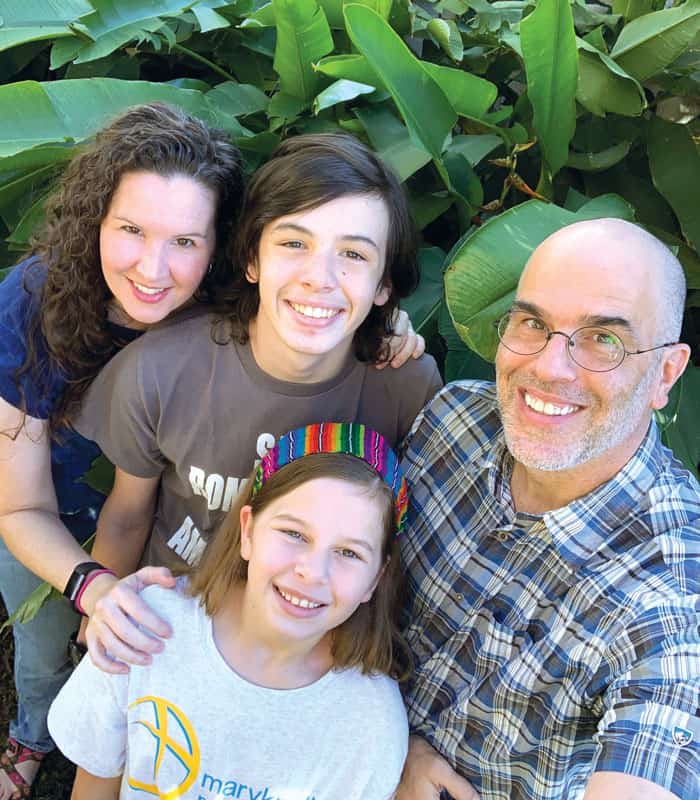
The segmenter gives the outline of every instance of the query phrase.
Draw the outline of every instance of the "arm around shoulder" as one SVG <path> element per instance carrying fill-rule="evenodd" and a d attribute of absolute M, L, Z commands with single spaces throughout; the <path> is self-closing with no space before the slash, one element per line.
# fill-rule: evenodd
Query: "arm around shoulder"
<path fill-rule="evenodd" d="M 137 569 L 144 547 L 152 526 L 158 487 L 160 478 L 139 478 L 116 468 L 113 488 L 100 513 L 92 555 L 93 559 L 111 569 L 120 577 L 124 577 Z M 89 585 L 84 597 L 83 606 L 90 616 L 100 592 L 96 591 L 91 593 Z"/>

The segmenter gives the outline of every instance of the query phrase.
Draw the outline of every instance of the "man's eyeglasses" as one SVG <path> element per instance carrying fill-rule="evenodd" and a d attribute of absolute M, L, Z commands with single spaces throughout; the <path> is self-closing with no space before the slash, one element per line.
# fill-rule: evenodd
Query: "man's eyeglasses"
<path fill-rule="evenodd" d="M 512 352 L 521 355 L 533 355 L 542 351 L 554 335 L 562 335 L 566 338 L 568 354 L 575 363 L 586 370 L 597 372 L 606 372 L 617 368 L 627 356 L 649 352 L 676 344 L 676 342 L 669 342 L 652 347 L 635 351 L 627 351 L 620 337 L 612 331 L 603 327 L 593 326 L 584 326 L 569 334 L 548 328 L 542 320 L 529 313 L 515 310 L 507 313 L 495 323 L 501 344 Z"/>

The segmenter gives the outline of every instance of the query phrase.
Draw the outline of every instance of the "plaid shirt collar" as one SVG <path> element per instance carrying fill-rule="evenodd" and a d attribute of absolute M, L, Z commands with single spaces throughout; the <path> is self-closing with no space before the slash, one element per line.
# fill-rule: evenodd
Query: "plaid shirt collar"
<path fill-rule="evenodd" d="M 615 476 L 589 493 L 560 508 L 549 511 L 540 516 L 525 514 L 516 514 L 510 492 L 510 481 L 514 460 L 506 446 L 502 427 L 494 441 L 483 446 L 465 470 L 484 469 L 490 494 L 502 505 L 509 508 L 513 515 L 531 522 L 530 533 L 547 535 L 560 555 L 575 569 L 581 568 L 609 546 L 611 535 L 625 526 L 625 523 L 648 507 L 650 489 L 662 468 L 663 450 L 656 424 L 652 419 L 644 439 L 633 456 Z M 588 524 L 593 519 L 596 525 Z"/>

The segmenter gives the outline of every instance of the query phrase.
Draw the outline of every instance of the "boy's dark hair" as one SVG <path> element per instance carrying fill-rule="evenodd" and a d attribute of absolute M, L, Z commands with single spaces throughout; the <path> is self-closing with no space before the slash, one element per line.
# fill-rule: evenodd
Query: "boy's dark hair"
<path fill-rule="evenodd" d="M 258 169 L 247 187 L 239 226 L 232 239 L 230 251 L 234 274 L 230 289 L 225 289 L 220 297 L 219 310 L 228 323 L 231 336 L 240 342 L 247 341 L 249 324 L 257 315 L 259 304 L 259 287 L 247 280 L 246 273 L 248 266 L 257 262 L 260 240 L 264 227 L 280 217 L 315 208 L 330 201 L 349 195 L 369 195 L 383 200 L 388 212 L 388 236 L 382 284 L 391 288 L 389 300 L 382 306 L 374 306 L 355 334 L 354 345 L 356 355 L 360 360 L 373 362 L 384 360 L 388 351 L 387 338 L 392 331 L 392 319 L 400 299 L 412 294 L 418 283 L 414 228 L 404 190 L 396 177 L 371 150 L 354 137 L 346 134 L 329 133 L 325 134 L 308 134 L 291 137 L 280 144 L 266 163 Z"/>
<path fill-rule="evenodd" d="M 109 292 L 101 270 L 99 245 L 100 227 L 123 174 L 142 170 L 166 177 L 177 175 L 189 176 L 214 192 L 217 199 L 216 231 L 217 243 L 210 269 L 194 297 L 212 303 L 214 289 L 231 279 L 225 248 L 237 219 L 243 192 L 240 154 L 225 132 L 209 128 L 205 123 L 178 108 L 157 102 L 128 108 L 104 128 L 70 162 L 55 193 L 47 201 L 45 224 L 29 250 L 46 266 L 47 277 L 28 330 L 28 355 L 16 378 L 28 372 L 40 384 L 48 370 L 34 344 L 42 334 L 46 342 L 50 372 L 67 376 L 67 387 L 50 418 L 52 431 L 65 424 L 99 369 L 119 349 L 107 324 Z"/>
<path fill-rule="evenodd" d="M 241 493 L 207 547 L 198 567 L 185 569 L 190 578 L 189 591 L 192 596 L 199 596 L 208 615 L 212 616 L 222 608 L 232 587 L 246 581 L 248 564 L 241 556 L 240 510 L 245 505 L 251 505 L 253 518 L 271 503 L 309 481 L 320 478 L 333 478 L 349 482 L 382 499 L 384 507 L 383 522 L 382 561 L 384 569 L 371 599 L 359 606 L 352 616 L 333 631 L 332 653 L 334 668 L 358 667 L 365 673 L 384 673 L 403 681 L 409 676 L 410 654 L 398 628 L 398 601 L 401 585 L 400 561 L 395 533 L 394 499 L 390 488 L 368 463 L 357 457 L 338 453 L 319 453 L 300 458 L 285 466 L 268 478 L 254 497 L 252 493 L 254 470 L 245 490 Z"/>

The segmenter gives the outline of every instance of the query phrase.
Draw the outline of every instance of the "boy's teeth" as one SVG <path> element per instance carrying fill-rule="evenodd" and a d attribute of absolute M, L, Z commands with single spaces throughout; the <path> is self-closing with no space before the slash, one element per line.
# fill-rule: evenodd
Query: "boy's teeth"
<path fill-rule="evenodd" d="M 541 399 L 533 397 L 526 392 L 524 396 L 526 405 L 539 413 L 547 415 L 567 415 L 576 411 L 577 407 L 570 405 L 556 405 L 549 402 L 545 403 Z"/>
<path fill-rule="evenodd" d="M 153 295 L 163 292 L 165 290 L 162 288 L 154 288 L 145 286 L 138 283 L 134 281 L 134 284 L 138 290 L 146 294 Z"/>
<path fill-rule="evenodd" d="M 338 310 L 291 303 L 292 308 L 297 312 L 305 316 L 316 318 L 330 318 L 338 314 Z"/>
<path fill-rule="evenodd" d="M 306 598 L 300 598 L 293 595 L 287 593 L 280 589 L 279 591 L 283 598 L 294 605 L 299 606 L 303 608 L 317 608 L 322 605 L 319 603 L 314 603 L 305 599 Z"/>

